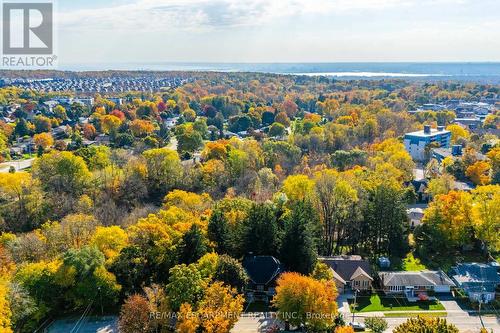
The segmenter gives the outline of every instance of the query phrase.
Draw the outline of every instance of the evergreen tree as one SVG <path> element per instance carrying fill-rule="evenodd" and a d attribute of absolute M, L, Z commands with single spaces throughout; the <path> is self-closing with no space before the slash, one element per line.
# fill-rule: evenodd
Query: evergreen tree
<path fill-rule="evenodd" d="M 224 254 L 229 253 L 230 245 L 230 231 L 229 227 L 228 222 L 222 211 L 219 209 L 215 209 L 212 214 L 209 221 L 208 226 L 208 237 L 210 241 L 216 243 L 216 252 L 220 254 Z"/>
<path fill-rule="evenodd" d="M 206 240 L 199 227 L 197 224 L 193 224 L 188 232 L 184 233 L 180 247 L 179 259 L 181 263 L 190 264 L 195 262 L 207 253 L 207 249 Z"/>
<path fill-rule="evenodd" d="M 301 201 L 294 204 L 291 214 L 286 218 L 285 225 L 285 231 L 281 251 L 281 259 L 288 269 L 307 275 L 313 271 L 317 258 L 316 242 L 314 235 L 314 227 L 318 220 L 315 211 L 309 202 Z"/>
<path fill-rule="evenodd" d="M 370 190 L 368 202 L 363 212 L 367 246 L 366 250 L 376 256 L 381 255 L 404 255 L 406 248 L 407 231 L 405 225 L 407 220 L 404 194 L 402 190 L 386 184 L 381 184 Z"/>
<path fill-rule="evenodd" d="M 277 255 L 280 247 L 280 231 L 274 209 L 270 204 L 254 204 L 250 210 L 244 224 L 242 235 L 243 252 L 248 253 L 252 252 L 255 255 Z"/>

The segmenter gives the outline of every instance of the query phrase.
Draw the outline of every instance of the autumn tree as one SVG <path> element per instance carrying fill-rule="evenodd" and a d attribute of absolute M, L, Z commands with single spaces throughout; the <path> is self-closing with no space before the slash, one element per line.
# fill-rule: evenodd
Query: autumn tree
<path fill-rule="evenodd" d="M 55 151 L 44 155 L 40 158 L 36 160 L 33 166 L 33 174 L 36 178 L 40 179 L 41 183 L 45 190 L 57 193 L 64 193 L 72 195 L 79 195 L 85 190 L 91 177 L 90 173 L 83 159 L 70 152 L 62 152 Z"/>
<path fill-rule="evenodd" d="M 490 160 L 491 166 L 491 183 L 494 184 L 500 184 L 500 147 L 496 147 L 489 151 L 487 155 Z"/>
<path fill-rule="evenodd" d="M 150 134 L 154 131 L 154 126 L 150 121 L 138 119 L 134 119 L 136 120 L 131 121 L 129 125 L 129 127 L 135 137 L 144 137 Z"/>
<path fill-rule="evenodd" d="M 278 137 L 278 138 L 282 137 L 286 134 L 286 130 L 284 126 L 280 123 L 276 122 L 271 125 L 271 126 L 268 133 L 270 137 Z"/>
<path fill-rule="evenodd" d="M 95 246 L 104 254 L 107 259 L 112 259 L 116 257 L 120 252 L 128 243 L 128 237 L 126 233 L 123 229 L 118 226 L 102 227 L 98 226 L 95 231 L 90 240 L 90 244 Z"/>
<path fill-rule="evenodd" d="M 489 163 L 485 161 L 478 161 L 466 168 L 466 176 L 470 178 L 473 183 L 477 185 L 485 185 L 491 182 L 490 174 L 490 168 L 491 168 Z"/>
<path fill-rule="evenodd" d="M 35 134 L 33 138 L 33 140 L 35 144 L 38 148 L 43 150 L 43 151 L 50 147 L 54 144 L 54 140 L 51 134 L 49 133 L 44 133 Z"/>
<path fill-rule="evenodd" d="M 120 315 L 118 325 L 120 329 L 120 332 L 129 333 L 137 333 L 141 332 L 145 333 L 150 332 L 150 307 L 148 302 L 146 298 L 137 294 L 135 294 L 128 297 L 125 302 L 122 306 L 120 311 Z"/>
<path fill-rule="evenodd" d="M 317 280 L 327 280 L 325 281 L 333 280 L 333 272 L 332 270 L 327 264 L 317 261 L 314 267 L 313 272 L 309 275 L 313 278 Z"/>
<path fill-rule="evenodd" d="M 422 332 L 437 333 L 459 333 L 459 331 L 455 325 L 447 323 L 446 319 L 438 318 L 429 318 L 417 317 L 408 319 L 405 323 L 399 325 L 392 331 L 395 333 L 418 333 Z"/>
<path fill-rule="evenodd" d="M 334 324 L 335 317 L 337 312 L 337 305 L 335 301 L 337 295 L 335 285 L 332 281 L 319 281 L 309 277 L 296 273 L 283 273 L 277 281 L 276 293 L 272 302 L 277 309 L 278 317 L 282 320 L 294 326 L 305 326 L 308 330 L 317 331 L 331 329 Z"/>
<path fill-rule="evenodd" d="M 311 198 L 315 184 L 314 181 L 305 175 L 297 174 L 295 175 L 290 175 L 283 181 L 282 190 L 287 196 L 288 199 L 294 201 L 300 201 Z"/>
<path fill-rule="evenodd" d="M 103 115 L 100 120 L 102 131 L 107 134 L 110 134 L 116 132 L 121 124 L 122 124 L 122 120 L 119 118 L 113 115 Z"/>
<path fill-rule="evenodd" d="M 0 331 L 4 333 L 12 333 L 11 324 L 11 317 L 12 313 L 10 309 L 10 306 L 8 298 L 8 284 L 4 277 L 0 277 Z"/>
<path fill-rule="evenodd" d="M 204 332 L 211 333 L 224 333 L 230 331 L 238 320 L 241 313 L 243 311 L 244 297 L 237 293 L 236 289 L 224 285 L 220 282 L 216 282 L 209 285 L 207 289 L 205 290 L 203 298 L 199 304 L 198 309 L 199 317 L 202 318 L 200 325 Z"/>
<path fill-rule="evenodd" d="M 161 197 L 172 188 L 173 188 L 180 178 L 182 173 L 182 166 L 178 155 L 175 151 L 165 148 L 160 148 L 158 149 L 153 149 L 145 151 L 143 155 L 146 161 L 148 186 L 150 192 L 153 197 Z"/>
<path fill-rule="evenodd" d="M 500 251 L 500 237 L 498 237 L 500 230 L 500 214 L 498 214 L 498 207 L 500 207 L 500 185 L 490 185 L 488 186 L 481 186 L 472 191 L 473 200 L 472 215 L 476 236 L 486 244 L 491 251 Z"/>

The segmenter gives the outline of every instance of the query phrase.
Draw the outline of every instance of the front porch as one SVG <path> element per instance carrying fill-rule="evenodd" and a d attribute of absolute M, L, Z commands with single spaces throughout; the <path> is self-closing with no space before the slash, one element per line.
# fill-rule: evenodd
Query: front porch
<path fill-rule="evenodd" d="M 413 303 L 421 301 L 436 301 L 437 299 L 436 297 L 432 296 L 430 296 L 427 289 L 422 287 L 418 288 L 410 286 L 406 286 L 404 292 L 404 294 L 409 303 Z"/>

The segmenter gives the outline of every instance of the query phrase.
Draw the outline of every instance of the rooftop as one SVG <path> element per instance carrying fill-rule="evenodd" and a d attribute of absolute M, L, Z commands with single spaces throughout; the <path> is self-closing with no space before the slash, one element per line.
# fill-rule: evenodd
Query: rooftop
<path fill-rule="evenodd" d="M 413 132 L 406 133 L 405 136 L 412 136 L 425 137 L 429 137 L 437 135 L 452 133 L 450 131 L 446 130 L 440 130 L 432 128 L 430 131 L 430 133 L 425 133 L 425 131 L 423 130 L 421 130 Z"/>
<path fill-rule="evenodd" d="M 446 285 L 453 286 L 454 284 L 452 280 L 442 271 L 431 271 L 425 270 L 423 271 L 409 271 L 387 272 L 379 272 L 379 276 L 384 286 L 429 286 Z"/>

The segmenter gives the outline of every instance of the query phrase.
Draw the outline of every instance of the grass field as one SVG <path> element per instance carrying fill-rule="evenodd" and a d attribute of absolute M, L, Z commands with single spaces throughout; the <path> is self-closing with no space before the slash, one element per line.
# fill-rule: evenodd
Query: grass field
<path fill-rule="evenodd" d="M 430 313 L 415 312 L 395 313 L 388 312 L 383 314 L 386 317 L 416 317 L 418 316 L 427 318 L 440 317 L 445 317 L 447 316 L 447 312 L 428 312 Z"/>
<path fill-rule="evenodd" d="M 372 312 L 379 311 L 383 312 L 390 311 L 411 311 L 434 310 L 445 310 L 444 306 L 438 302 L 421 301 L 413 303 L 410 303 L 403 297 L 383 296 L 383 295 L 374 294 L 370 296 L 357 296 L 357 306 L 354 310 L 357 312 Z"/>

